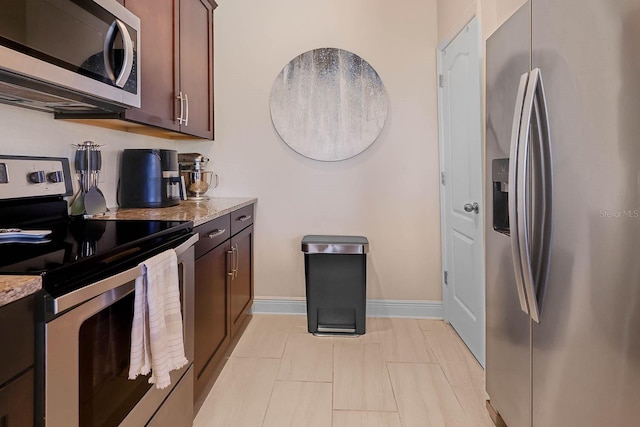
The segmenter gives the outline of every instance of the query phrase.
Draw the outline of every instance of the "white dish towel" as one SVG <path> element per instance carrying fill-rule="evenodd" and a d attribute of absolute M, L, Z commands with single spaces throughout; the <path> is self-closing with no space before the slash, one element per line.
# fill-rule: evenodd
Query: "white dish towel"
<path fill-rule="evenodd" d="M 145 375 L 151 372 L 149 383 L 154 383 L 157 389 L 163 389 L 170 385 L 169 372 L 184 366 L 189 362 L 185 357 L 182 324 L 177 258 L 175 251 L 171 249 L 148 259 L 140 264 L 144 273 L 136 279 L 135 284 L 134 315 L 131 336 L 131 345 L 129 379 L 134 379 L 140 374 Z"/>

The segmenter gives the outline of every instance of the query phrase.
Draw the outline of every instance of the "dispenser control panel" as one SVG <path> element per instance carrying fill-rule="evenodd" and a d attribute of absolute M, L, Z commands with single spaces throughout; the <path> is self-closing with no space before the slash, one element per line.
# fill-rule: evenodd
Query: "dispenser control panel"
<path fill-rule="evenodd" d="M 493 201 L 493 230 L 509 236 L 510 235 L 509 220 L 509 158 L 493 159 L 492 165 Z"/>

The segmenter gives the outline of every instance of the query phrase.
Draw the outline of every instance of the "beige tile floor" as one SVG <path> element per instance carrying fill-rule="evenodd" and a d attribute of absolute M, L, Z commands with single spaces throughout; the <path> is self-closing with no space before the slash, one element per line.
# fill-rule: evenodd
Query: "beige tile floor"
<path fill-rule="evenodd" d="M 305 316 L 255 315 L 241 338 L 194 421 L 194 427 L 426 427 L 434 426 L 494 427 L 485 409 L 484 375 L 483 370 L 450 326 L 438 320 L 368 318 L 366 335 L 357 338 L 337 337 L 315 337 L 307 333 Z"/>

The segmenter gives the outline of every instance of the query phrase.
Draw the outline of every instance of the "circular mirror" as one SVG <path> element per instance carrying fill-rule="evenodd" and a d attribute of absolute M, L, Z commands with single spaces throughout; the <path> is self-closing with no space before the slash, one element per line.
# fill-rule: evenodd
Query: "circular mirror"
<path fill-rule="evenodd" d="M 384 86 L 376 71 L 361 57 L 348 51 L 335 48 L 319 48 L 304 53 L 291 60 L 283 69 L 274 82 L 270 97 L 270 113 L 275 129 L 286 144 L 300 154 L 309 158 L 324 161 L 336 161 L 350 158 L 364 151 L 376 140 L 383 128 L 387 114 L 387 98 Z"/>

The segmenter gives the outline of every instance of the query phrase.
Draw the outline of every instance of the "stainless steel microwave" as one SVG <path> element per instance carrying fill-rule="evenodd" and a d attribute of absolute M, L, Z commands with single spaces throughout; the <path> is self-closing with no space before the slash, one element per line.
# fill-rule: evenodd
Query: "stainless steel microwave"
<path fill-rule="evenodd" d="M 0 0 L 0 98 L 0 102 L 51 112 L 122 111 L 128 107 L 140 107 L 140 19 L 115 0 Z"/>

